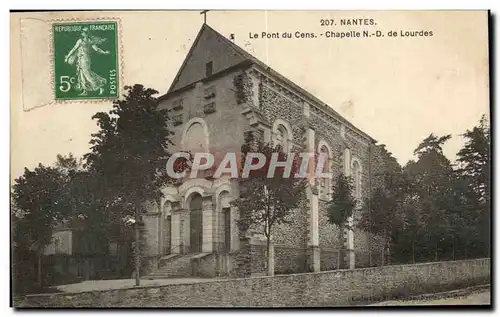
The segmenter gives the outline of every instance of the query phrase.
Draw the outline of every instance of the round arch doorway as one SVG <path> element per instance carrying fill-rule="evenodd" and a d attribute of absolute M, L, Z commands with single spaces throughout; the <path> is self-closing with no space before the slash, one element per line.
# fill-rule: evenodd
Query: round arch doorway
<path fill-rule="evenodd" d="M 189 206 L 190 216 L 189 220 L 190 232 L 190 253 L 198 253 L 202 252 L 202 197 L 199 193 L 194 193 L 190 200 Z"/>

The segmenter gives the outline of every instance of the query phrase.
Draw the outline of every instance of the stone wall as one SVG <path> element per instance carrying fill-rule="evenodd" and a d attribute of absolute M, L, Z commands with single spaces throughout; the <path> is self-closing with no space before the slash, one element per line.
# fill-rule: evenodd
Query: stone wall
<path fill-rule="evenodd" d="M 214 281 L 187 284 L 183 284 L 114 290 L 77 293 L 33 295 L 13 300 L 15 307 L 256 307 L 339 306 L 419 294 L 445 291 L 465 287 L 490 283 L 490 259 L 475 259 L 460 261 L 440 262 L 409 265 L 400 265 L 371 268 L 310 273 Z"/>
<path fill-rule="evenodd" d="M 327 202 L 323 200 L 319 200 L 319 244 L 321 248 L 331 248 L 336 249 L 341 248 L 342 244 L 339 237 L 339 230 L 338 226 L 329 223 L 328 221 L 327 206 Z"/>
<path fill-rule="evenodd" d="M 345 122 L 339 117 L 332 114 L 328 114 L 312 105 L 307 105 L 299 98 L 284 87 L 265 77 L 259 77 L 261 83 L 259 87 L 260 94 L 259 103 L 263 119 L 270 125 L 278 119 L 286 121 L 292 129 L 292 140 L 295 149 L 300 150 L 304 145 L 304 132 L 307 127 L 311 127 L 315 132 L 314 148 L 317 152 L 320 142 L 327 145 L 331 151 L 331 169 L 333 178 L 330 184 L 334 183 L 339 174 L 343 171 L 345 163 L 344 149 L 349 148 L 351 153 L 350 157 L 357 160 L 361 167 L 361 195 L 366 198 L 371 190 L 370 173 L 374 168 L 373 162 L 379 163 L 371 152 L 375 146 L 371 140 L 349 124 Z M 302 213 L 297 213 L 290 224 L 277 228 L 275 242 L 301 248 L 310 243 L 309 212 L 305 207 Z M 318 220 L 319 234 L 319 246 L 323 249 L 333 249 L 337 250 L 342 247 L 343 240 L 339 236 L 339 228 L 328 223 L 326 207 L 328 200 L 327 196 L 320 195 Z M 354 251 L 356 255 L 356 265 L 369 266 L 369 249 L 374 245 L 371 240 L 374 239 L 355 227 L 354 234 Z M 360 211 L 356 211 L 354 217 L 354 225 L 360 215 Z M 323 264 L 323 267 L 331 267 L 331 264 Z M 328 253 L 326 258 L 332 258 Z"/>
<path fill-rule="evenodd" d="M 273 232 L 273 240 L 274 244 L 278 245 L 280 244 L 298 247 L 306 247 L 309 240 L 308 234 L 309 222 L 308 211 L 304 202 L 301 207 L 293 211 L 288 215 L 287 219 L 287 223 L 280 224 L 275 226 Z"/>
<path fill-rule="evenodd" d="M 321 271 L 325 271 L 334 270 L 338 268 L 338 259 L 339 255 L 338 250 L 327 248 L 320 248 L 320 269 Z"/>
<path fill-rule="evenodd" d="M 292 129 L 292 138 L 293 142 L 302 145 L 303 141 L 303 128 L 305 127 L 306 121 L 303 115 L 302 105 L 300 105 L 285 96 L 283 88 L 270 82 L 261 84 L 260 89 L 260 107 L 263 118 L 272 125 L 276 119 L 281 119 L 287 122 Z"/>
<path fill-rule="evenodd" d="M 291 139 L 294 149 L 299 150 L 304 146 L 304 130 L 310 126 L 315 130 L 315 149 L 321 141 L 326 142 L 332 151 L 332 170 L 335 178 L 342 170 L 344 157 L 343 152 L 346 147 L 351 149 L 352 157 L 356 157 L 362 165 L 362 194 L 369 193 L 370 140 L 348 124 L 331 114 L 327 115 L 312 105 L 306 106 L 311 111 L 305 111 L 305 103 L 286 88 L 267 78 L 257 75 L 251 70 L 235 69 L 221 77 L 216 77 L 174 94 L 162 101 L 162 106 L 173 110 L 170 116 L 181 118 L 182 123 L 174 127 L 175 134 L 173 140 L 176 145 L 172 149 L 172 153 L 180 148 L 182 134 L 187 122 L 194 118 L 202 118 L 206 125 L 209 143 L 209 151 L 214 153 L 239 152 L 243 139 L 244 132 L 255 128 L 254 119 L 270 127 L 276 119 L 285 120 L 291 127 Z M 290 216 L 292 222 L 285 225 L 277 226 L 274 235 L 274 243 L 284 245 L 291 248 L 306 249 L 311 241 L 309 210 L 305 205 Z M 340 249 L 338 232 L 338 228 L 326 222 L 326 200 L 320 200 L 319 215 L 319 246 L 323 249 Z M 368 253 L 369 242 L 364 233 L 354 230 L 354 253 Z M 298 267 L 293 260 L 288 268 L 282 266 L 281 271 L 296 271 Z M 206 112 L 204 108 L 209 101 L 214 103 L 216 112 Z M 207 88 L 212 88 L 215 96 L 210 99 L 206 99 Z M 357 263 L 364 266 L 368 264 L 364 254 Z M 244 111 L 251 108 L 256 111 L 253 117 Z M 236 229 L 232 231 L 233 240 L 237 239 Z M 260 264 L 252 264 L 253 271 L 260 267 Z M 298 258 L 295 252 L 289 251 L 291 257 Z M 307 256 L 301 262 L 306 262 L 311 259 Z M 241 77 L 241 83 L 237 85 L 237 79 Z M 254 249 L 255 254 L 263 253 Z M 262 261 L 252 260 L 256 263 Z M 182 104 L 177 102 L 182 99 Z M 216 220 L 213 227 L 217 226 Z"/>
<path fill-rule="evenodd" d="M 300 273 L 309 272 L 309 256 L 308 249 L 304 247 L 288 246 L 285 245 L 283 246 L 276 245 L 274 248 L 275 262 L 275 274 L 281 274 Z"/>
<path fill-rule="evenodd" d="M 191 264 L 193 267 L 193 272 L 195 276 L 206 277 L 215 277 L 217 273 L 217 260 L 215 254 L 210 254 L 205 256 L 191 259 Z"/>
<path fill-rule="evenodd" d="M 242 74 L 241 70 L 229 73 L 225 76 L 212 79 L 203 83 L 201 82 L 191 89 L 178 93 L 162 101 L 160 107 L 171 109 L 170 118 L 180 118 L 182 123 L 172 128 L 174 135 L 172 138 L 174 145 L 168 148 L 171 153 L 182 149 L 181 142 L 182 136 L 187 123 L 194 118 L 203 119 L 207 128 L 209 143 L 209 152 L 215 155 L 219 153 L 224 154 L 228 152 L 239 152 L 244 141 L 244 131 L 248 129 L 249 124 L 247 118 L 241 113 L 244 108 L 245 104 L 238 104 L 236 97 L 236 88 L 234 87 L 233 78 Z M 213 87 L 215 95 L 212 99 L 206 99 L 205 89 Z M 205 106 L 213 101 L 215 112 L 206 112 Z M 182 105 L 176 108 L 174 104 L 182 99 Z"/>

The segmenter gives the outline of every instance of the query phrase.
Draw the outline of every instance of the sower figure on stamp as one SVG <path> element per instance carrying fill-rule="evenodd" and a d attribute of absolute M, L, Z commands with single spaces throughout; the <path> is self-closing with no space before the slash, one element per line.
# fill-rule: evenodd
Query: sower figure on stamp
<path fill-rule="evenodd" d="M 88 92 L 98 91 L 100 96 L 104 90 L 103 86 L 107 83 L 106 79 L 100 76 L 91 70 L 91 49 L 100 54 L 109 54 L 109 51 L 105 51 L 97 46 L 107 40 L 106 39 L 94 36 L 88 33 L 88 28 L 84 27 L 82 30 L 81 36 L 70 51 L 65 57 L 65 62 L 69 64 L 76 64 L 76 81 L 77 79 L 76 89 L 83 92 L 79 95 L 87 95 Z"/>

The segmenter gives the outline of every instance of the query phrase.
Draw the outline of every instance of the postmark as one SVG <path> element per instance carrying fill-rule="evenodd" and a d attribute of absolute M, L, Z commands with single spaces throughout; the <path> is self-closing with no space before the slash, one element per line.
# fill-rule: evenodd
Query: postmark
<path fill-rule="evenodd" d="M 71 100 L 117 99 L 119 95 L 120 76 L 118 22 L 111 20 L 100 20 L 98 21 L 74 22 L 56 22 L 52 24 L 53 48 L 52 60 L 53 70 L 53 81 L 54 97 L 56 101 Z"/>

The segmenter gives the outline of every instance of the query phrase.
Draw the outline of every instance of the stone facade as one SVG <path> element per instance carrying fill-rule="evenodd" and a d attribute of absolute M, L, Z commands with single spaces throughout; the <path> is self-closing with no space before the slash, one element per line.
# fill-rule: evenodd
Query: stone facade
<path fill-rule="evenodd" d="M 183 150 L 212 153 L 217 159 L 230 152 L 239 153 L 247 131 L 257 132 L 265 141 L 275 141 L 279 139 L 288 151 L 317 152 L 325 151 L 328 155 L 327 167 L 335 179 L 341 171 L 356 178 L 356 192 L 361 198 L 371 191 L 372 149 L 376 148 L 374 140 L 353 126 L 329 107 L 250 56 L 214 30 L 204 25 L 168 93 L 161 98 L 161 107 L 170 109 L 175 131 L 171 153 Z M 265 242 L 260 236 L 242 236 L 237 227 L 238 212 L 229 202 L 239 196 L 238 181 L 227 177 L 214 177 L 213 171 L 205 171 L 199 178 L 188 178 L 179 185 L 165 188 L 163 201 L 152 205 L 150 214 L 145 216 L 148 230 L 149 255 L 161 257 L 168 254 L 193 254 L 193 265 L 197 267 L 197 271 L 209 276 L 222 275 L 246 276 L 265 273 Z M 306 201 L 292 215 L 290 224 L 278 226 L 273 234 L 275 272 L 292 273 L 334 269 L 340 266 L 353 268 L 357 265 L 368 266 L 368 251 L 370 244 L 367 235 L 354 229 L 357 215 L 348 221 L 351 226 L 343 232 L 327 221 L 326 208 L 333 179 L 322 183 L 311 178 Z"/>

